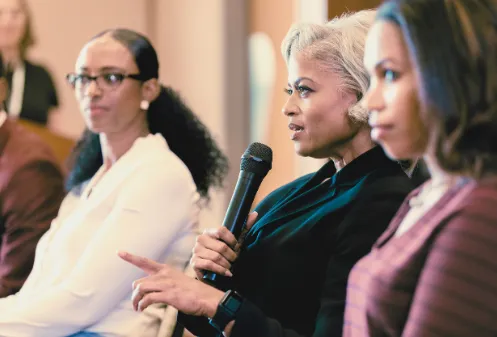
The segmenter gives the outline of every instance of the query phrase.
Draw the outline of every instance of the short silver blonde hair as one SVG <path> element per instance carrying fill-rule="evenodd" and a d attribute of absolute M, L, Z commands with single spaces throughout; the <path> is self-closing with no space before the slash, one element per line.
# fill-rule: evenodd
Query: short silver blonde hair
<path fill-rule="evenodd" d="M 325 24 L 302 23 L 294 24 L 288 32 L 281 45 L 281 51 L 287 65 L 291 56 L 296 53 L 302 53 L 307 57 L 318 61 L 325 71 L 330 71 L 339 75 L 343 85 L 340 89 L 355 93 L 359 101 L 349 109 L 349 115 L 352 121 L 366 124 L 368 116 L 367 110 L 361 103 L 361 99 L 365 94 L 369 85 L 369 77 L 363 63 L 364 49 L 367 34 L 375 19 L 376 10 L 363 10 L 355 13 L 347 13 L 333 19 Z"/>

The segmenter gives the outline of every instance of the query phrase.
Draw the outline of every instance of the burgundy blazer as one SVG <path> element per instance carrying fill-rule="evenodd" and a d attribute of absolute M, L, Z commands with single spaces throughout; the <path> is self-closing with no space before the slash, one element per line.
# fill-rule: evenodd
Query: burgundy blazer
<path fill-rule="evenodd" d="M 497 179 L 489 179 L 478 182 L 468 180 L 450 190 L 416 223 L 407 231 L 399 236 L 393 235 L 409 209 L 408 200 L 403 204 L 387 231 L 376 242 L 370 254 L 356 264 L 349 277 L 344 328 L 344 337 L 391 336 L 416 337 L 446 336 L 455 337 L 484 337 L 497 336 Z M 413 192 L 409 198 L 417 194 L 419 190 Z"/>
<path fill-rule="evenodd" d="M 48 230 L 51 222 L 56 216 L 62 200 L 65 194 L 64 189 L 63 174 L 49 146 L 43 142 L 41 138 L 20 126 L 14 121 L 7 119 L 0 129 L 0 277 L 0 298 L 16 293 L 22 286 L 33 266 L 36 245 L 41 236 Z"/>

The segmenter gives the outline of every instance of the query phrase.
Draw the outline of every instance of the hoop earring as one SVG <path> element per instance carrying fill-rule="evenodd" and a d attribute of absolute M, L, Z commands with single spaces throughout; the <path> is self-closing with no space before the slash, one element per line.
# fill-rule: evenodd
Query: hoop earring
<path fill-rule="evenodd" d="M 143 109 L 141 110 L 147 111 L 149 108 L 149 102 L 145 100 L 142 100 L 140 103 L 140 109 Z"/>

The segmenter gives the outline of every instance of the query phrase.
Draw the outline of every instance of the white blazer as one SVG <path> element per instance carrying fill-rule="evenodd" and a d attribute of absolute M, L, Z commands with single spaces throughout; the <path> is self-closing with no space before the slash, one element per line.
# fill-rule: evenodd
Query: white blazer
<path fill-rule="evenodd" d="M 51 228 L 42 238 L 37 247 L 33 270 L 25 284 L 18 294 L 0 300 L 0 337 L 50 337 L 65 336 L 84 330 L 108 336 L 156 336 L 159 326 L 156 316 L 148 312 L 136 313 L 131 306 L 132 282 L 145 275 L 142 271 L 120 259 L 116 254 L 116 250 L 124 250 L 159 261 L 166 261 L 183 269 L 189 259 L 194 242 L 198 212 L 196 187 L 189 171 L 182 161 L 170 151 L 164 138 L 159 135 L 151 135 L 136 140 L 131 149 L 126 153 L 100 178 L 101 169 L 87 185 L 80 197 L 70 193 L 63 202 L 57 218 L 53 222 Z"/>

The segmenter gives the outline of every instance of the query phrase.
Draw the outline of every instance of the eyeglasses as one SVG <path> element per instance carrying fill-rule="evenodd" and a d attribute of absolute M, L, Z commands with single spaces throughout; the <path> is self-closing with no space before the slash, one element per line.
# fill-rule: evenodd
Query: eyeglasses
<path fill-rule="evenodd" d="M 116 88 L 127 78 L 141 81 L 145 80 L 141 74 L 127 74 L 112 72 L 108 72 L 106 73 L 102 73 L 96 76 L 92 76 L 85 74 L 70 73 L 66 75 L 67 82 L 75 89 L 81 91 L 85 90 L 89 86 L 92 81 L 95 81 L 98 87 L 99 88 L 104 91 L 108 91 L 112 90 Z"/>

